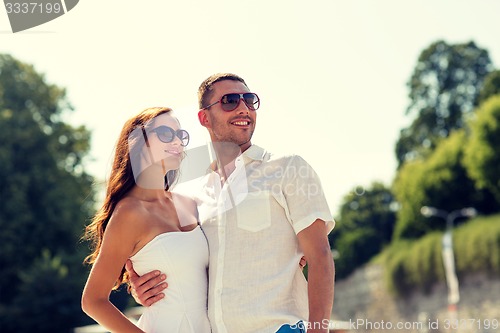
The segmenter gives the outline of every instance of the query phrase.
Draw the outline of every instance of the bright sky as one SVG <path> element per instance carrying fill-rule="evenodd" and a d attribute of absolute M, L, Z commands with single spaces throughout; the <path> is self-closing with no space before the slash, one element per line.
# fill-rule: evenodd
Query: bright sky
<path fill-rule="evenodd" d="M 92 161 L 87 162 L 87 171 L 102 180 L 108 175 L 113 147 L 125 120 L 148 106 L 168 106 L 174 108 L 182 124 L 192 134 L 191 148 L 205 144 L 208 139 L 206 132 L 197 122 L 196 90 L 203 79 L 216 72 L 234 72 L 245 78 L 251 90 L 259 94 L 262 101 L 253 142 L 274 152 L 292 152 L 303 156 L 315 169 L 321 178 L 332 212 L 336 216 L 342 197 L 356 186 L 368 186 L 376 180 L 391 184 L 396 166 L 394 148 L 400 129 L 410 122 L 403 114 L 408 104 L 406 83 L 414 69 L 419 53 L 433 42 L 442 39 L 449 43 L 461 43 L 474 40 L 477 45 L 488 50 L 495 66 L 500 66 L 500 20 L 500 2 L 493 0 L 466 1 L 462 0 L 423 1 L 371 0 L 339 1 L 335 0 L 301 1 L 256 0 L 252 1 L 195 0 L 91 1 L 82 0 L 72 11 L 52 21 L 24 32 L 12 34 L 6 11 L 0 8 L 0 53 L 9 53 L 24 62 L 30 63 L 52 83 L 67 88 L 69 99 L 76 109 L 66 119 L 74 125 L 85 124 L 92 132 Z"/>

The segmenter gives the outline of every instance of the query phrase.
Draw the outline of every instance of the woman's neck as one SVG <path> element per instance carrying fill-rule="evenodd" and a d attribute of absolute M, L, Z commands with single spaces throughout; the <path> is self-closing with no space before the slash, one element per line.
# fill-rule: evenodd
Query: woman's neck
<path fill-rule="evenodd" d="M 163 192 L 165 192 L 165 176 L 167 171 L 160 165 L 154 164 L 144 170 L 136 179 L 136 187 L 141 190 L 145 192 L 147 196 L 157 196 Z"/>
<path fill-rule="evenodd" d="M 141 201 L 151 202 L 156 201 L 163 201 L 166 199 L 172 199 L 172 193 L 163 189 L 158 189 L 144 188 L 136 184 L 129 193 L 133 197 Z"/>

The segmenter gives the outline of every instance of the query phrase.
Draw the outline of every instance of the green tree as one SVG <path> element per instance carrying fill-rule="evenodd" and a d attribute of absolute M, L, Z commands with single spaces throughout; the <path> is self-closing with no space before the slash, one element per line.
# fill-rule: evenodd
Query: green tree
<path fill-rule="evenodd" d="M 495 95 L 500 94 L 500 70 L 495 70 L 487 75 L 478 97 L 478 105 L 479 105 L 484 102 L 491 97 Z"/>
<path fill-rule="evenodd" d="M 495 194 L 497 200 L 500 202 L 500 95 L 495 95 L 486 101 L 481 105 L 476 113 L 476 117 L 471 120 L 470 129 L 470 139 L 465 148 L 465 154 L 464 163 L 470 176 L 479 188 L 486 188 Z"/>
<path fill-rule="evenodd" d="M 490 191 L 476 188 L 473 180 L 469 177 L 463 164 L 464 148 L 464 143 L 468 139 L 464 130 L 453 131 L 449 137 L 442 141 L 426 159 L 405 163 L 398 173 L 393 186 L 396 199 L 400 203 L 394 235 L 394 239 L 409 238 L 417 238 L 434 230 L 442 230 L 445 226 L 444 220 L 437 218 L 424 218 L 420 212 L 421 207 L 427 205 L 450 211 L 471 206 L 476 208 L 482 213 L 490 213 L 498 211 L 499 207 L 495 203 L 494 198 Z"/>
<path fill-rule="evenodd" d="M 366 189 L 359 187 L 352 190 L 349 194 L 344 197 L 340 210 L 340 215 L 337 226 L 331 234 L 331 243 L 339 253 L 339 257 L 336 260 L 336 275 L 340 278 L 344 277 L 351 273 L 354 269 L 367 262 L 368 260 L 381 251 L 381 249 L 391 241 L 395 221 L 394 202 L 394 198 L 390 190 L 382 184 L 376 182 Z"/>
<path fill-rule="evenodd" d="M 399 167 L 406 161 L 410 161 L 420 156 L 424 156 L 435 148 L 440 140 L 449 136 L 453 130 L 463 128 L 466 116 L 473 111 L 477 104 L 477 97 L 485 77 L 491 70 L 492 65 L 487 51 L 478 47 L 472 42 L 462 44 L 450 45 L 443 41 L 438 41 L 431 45 L 421 53 L 411 78 L 408 83 L 410 104 L 405 113 L 415 118 L 409 127 L 402 129 L 396 147 L 396 153 Z"/>
<path fill-rule="evenodd" d="M 77 246 L 85 224 L 93 212 L 94 198 L 92 187 L 93 178 L 84 171 L 84 160 L 89 150 L 90 133 L 84 126 L 74 128 L 62 120 L 62 115 L 72 109 L 65 95 L 65 90 L 46 82 L 45 77 L 34 70 L 33 66 L 21 62 L 8 55 L 0 54 L 0 153 L 0 231 L 0 277 L 0 324 L 3 332 L 23 332 L 20 322 L 27 326 L 36 327 L 36 332 L 53 332 L 54 318 L 51 314 L 60 313 L 60 322 L 66 322 L 58 309 L 61 299 L 71 299 L 78 305 L 81 291 L 73 285 L 80 283 L 85 273 L 81 263 L 84 254 Z M 43 310 L 46 316 L 31 316 L 33 297 L 42 290 L 30 276 L 43 277 L 34 273 L 39 270 L 53 278 L 53 290 L 45 295 Z M 48 265 L 47 253 L 51 253 L 51 258 L 57 262 L 61 261 L 60 267 Z M 62 333 L 70 327 L 59 327 L 57 331 Z M 64 306 L 68 311 L 76 307 Z M 25 332 L 34 332 L 27 327 Z"/>

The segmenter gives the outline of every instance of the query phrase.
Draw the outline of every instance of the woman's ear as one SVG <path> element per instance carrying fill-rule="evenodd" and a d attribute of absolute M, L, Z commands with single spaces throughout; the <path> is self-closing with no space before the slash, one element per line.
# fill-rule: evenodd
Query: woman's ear
<path fill-rule="evenodd" d="M 200 110 L 198 113 L 198 118 L 201 125 L 205 127 L 210 128 L 210 123 L 208 115 L 206 110 Z"/>

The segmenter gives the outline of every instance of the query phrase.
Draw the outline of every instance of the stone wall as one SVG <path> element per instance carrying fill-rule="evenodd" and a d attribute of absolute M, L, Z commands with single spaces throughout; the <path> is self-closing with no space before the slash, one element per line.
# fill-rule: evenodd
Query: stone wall
<path fill-rule="evenodd" d="M 469 332 L 500 332 L 500 277 L 489 277 L 482 274 L 476 274 L 460 279 L 460 300 L 456 312 L 449 311 L 447 304 L 447 290 L 444 282 L 436 284 L 428 294 L 415 292 L 405 299 L 399 299 L 392 296 L 387 289 L 382 266 L 378 265 L 370 265 L 358 270 L 347 279 L 335 282 L 335 299 L 332 319 L 350 322 L 351 330 L 358 332 L 454 332 L 464 333 Z M 449 325 L 457 326 L 454 330 Z M 449 321 L 454 319 L 459 321 Z"/>

